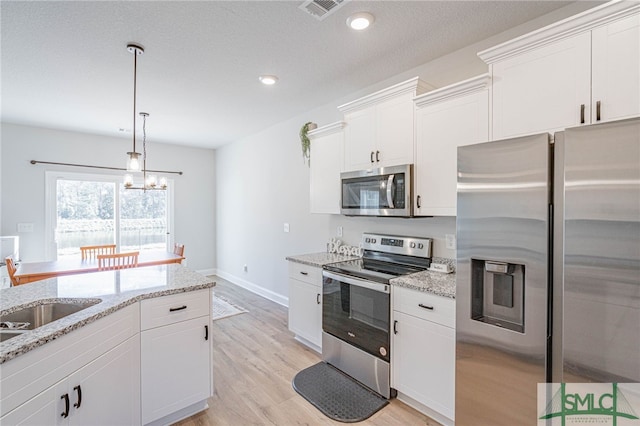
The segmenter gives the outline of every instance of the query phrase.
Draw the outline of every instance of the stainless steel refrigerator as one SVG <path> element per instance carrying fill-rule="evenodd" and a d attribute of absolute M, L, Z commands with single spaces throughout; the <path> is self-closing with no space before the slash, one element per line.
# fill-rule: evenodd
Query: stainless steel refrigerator
<path fill-rule="evenodd" d="M 456 380 L 456 425 L 537 425 L 537 384 L 548 382 L 640 382 L 640 118 L 568 129 L 555 135 L 543 134 L 467 146 L 458 149 Z"/>

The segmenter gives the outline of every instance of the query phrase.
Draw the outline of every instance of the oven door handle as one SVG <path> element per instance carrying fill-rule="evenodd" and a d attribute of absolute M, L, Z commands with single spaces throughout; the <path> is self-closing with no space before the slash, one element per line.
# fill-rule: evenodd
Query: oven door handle
<path fill-rule="evenodd" d="M 393 188 L 395 176 L 394 174 L 390 174 L 388 178 L 387 186 L 386 190 L 386 194 L 389 208 L 395 208 L 393 197 Z"/>
<path fill-rule="evenodd" d="M 388 284 L 374 283 L 347 276 L 331 273 L 333 272 L 323 271 L 323 277 L 325 277 L 351 285 L 353 285 L 388 294 L 390 293 L 389 286 Z"/>

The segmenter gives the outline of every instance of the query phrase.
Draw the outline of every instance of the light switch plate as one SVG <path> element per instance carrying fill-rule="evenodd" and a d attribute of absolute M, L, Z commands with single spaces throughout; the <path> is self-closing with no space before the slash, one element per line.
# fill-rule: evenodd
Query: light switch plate
<path fill-rule="evenodd" d="M 447 234 L 445 235 L 446 243 L 446 248 L 448 249 L 455 250 L 457 246 L 456 237 L 456 235 L 454 234 Z"/>
<path fill-rule="evenodd" d="M 290 231 L 290 227 L 289 223 L 284 223 L 284 232 L 287 233 Z"/>
<path fill-rule="evenodd" d="M 27 233 L 34 232 L 34 224 L 32 223 L 18 223 L 17 226 L 17 232 L 22 233 Z"/>

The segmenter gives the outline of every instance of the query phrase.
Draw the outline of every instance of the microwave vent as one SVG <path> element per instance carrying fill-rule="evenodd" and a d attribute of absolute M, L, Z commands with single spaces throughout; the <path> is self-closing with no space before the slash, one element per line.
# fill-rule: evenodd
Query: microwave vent
<path fill-rule="evenodd" d="M 346 3 L 349 0 L 308 0 L 299 6 L 299 8 L 305 11 L 320 21 L 325 19 L 329 15 L 333 13 Z"/>

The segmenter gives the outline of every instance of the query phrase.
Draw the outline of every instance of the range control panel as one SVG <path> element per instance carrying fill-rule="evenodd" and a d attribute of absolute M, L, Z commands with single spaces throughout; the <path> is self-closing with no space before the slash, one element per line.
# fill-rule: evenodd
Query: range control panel
<path fill-rule="evenodd" d="M 364 233 L 362 237 L 362 249 L 367 250 L 405 255 L 429 258 L 431 257 L 432 243 L 432 239 L 419 237 L 397 236 L 380 234 Z"/>

